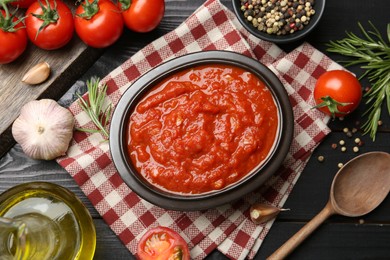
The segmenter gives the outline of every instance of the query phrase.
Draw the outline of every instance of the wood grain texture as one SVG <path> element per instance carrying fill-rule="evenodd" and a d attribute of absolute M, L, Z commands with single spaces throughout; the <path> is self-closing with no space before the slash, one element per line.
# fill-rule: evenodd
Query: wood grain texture
<path fill-rule="evenodd" d="M 390 240 L 390 225 L 386 224 L 382 225 L 376 224 L 359 224 L 326 222 L 321 226 L 299 247 L 286 259 L 312 260 L 313 259 L 319 260 L 364 259 L 388 259 L 390 251 L 388 244 Z M 302 222 L 278 222 L 273 225 L 272 230 L 267 236 L 255 259 L 265 259 L 270 255 L 285 241 L 301 228 L 306 223 Z M 227 259 L 217 253 L 221 258 L 211 258 L 214 259 Z"/>
<path fill-rule="evenodd" d="M 10 127 L 19 114 L 21 107 L 29 101 L 41 98 L 51 98 L 56 100 L 60 98 L 70 87 L 96 60 L 100 55 L 103 50 L 88 48 L 76 35 L 72 38 L 71 42 L 61 49 L 49 51 L 41 49 L 35 46 L 30 42 L 25 52 L 14 62 L 0 65 L 0 117 L 1 121 L 0 128 L 0 156 L 4 154 L 14 143 L 10 129 Z M 41 84 L 32 86 L 24 83 L 21 81 L 26 72 L 36 64 L 45 60 L 51 67 L 51 74 L 48 80 Z"/>

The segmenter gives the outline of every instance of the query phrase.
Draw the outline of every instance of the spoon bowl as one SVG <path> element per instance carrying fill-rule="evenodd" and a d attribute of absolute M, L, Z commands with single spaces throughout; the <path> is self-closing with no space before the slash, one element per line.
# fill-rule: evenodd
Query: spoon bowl
<path fill-rule="evenodd" d="M 390 154 L 383 152 L 371 152 L 356 157 L 350 161 L 336 174 L 331 187 L 330 200 L 336 213 L 344 216 L 355 217 L 364 215 L 370 212 L 378 206 L 384 199 L 390 191 Z"/>
<path fill-rule="evenodd" d="M 267 259 L 283 259 L 287 256 L 300 244 L 321 224 L 330 216 L 336 214 L 351 217 L 356 217 L 364 215 L 375 209 L 386 197 L 390 191 L 390 154 L 383 152 L 369 152 L 356 157 L 343 166 L 337 173 L 334 178 L 331 187 L 329 201 L 321 211 L 300 230 L 277 250 Z"/>

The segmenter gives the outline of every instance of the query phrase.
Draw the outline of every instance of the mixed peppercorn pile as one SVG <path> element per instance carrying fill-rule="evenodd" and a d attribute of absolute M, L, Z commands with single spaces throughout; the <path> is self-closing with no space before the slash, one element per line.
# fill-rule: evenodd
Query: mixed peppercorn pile
<path fill-rule="evenodd" d="M 241 0 L 241 10 L 246 20 L 259 30 L 269 34 L 284 35 L 293 33 L 304 28 L 309 23 L 311 18 L 315 14 L 314 5 L 316 0 Z"/>

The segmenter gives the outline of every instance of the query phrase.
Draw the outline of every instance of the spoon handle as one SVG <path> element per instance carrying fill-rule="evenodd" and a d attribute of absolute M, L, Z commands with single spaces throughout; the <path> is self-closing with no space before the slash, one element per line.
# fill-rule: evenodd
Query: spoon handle
<path fill-rule="evenodd" d="M 324 208 L 310 221 L 295 234 L 270 256 L 266 260 L 280 260 L 286 257 L 299 245 L 319 226 L 324 222 L 327 218 L 335 213 L 329 201 Z"/>

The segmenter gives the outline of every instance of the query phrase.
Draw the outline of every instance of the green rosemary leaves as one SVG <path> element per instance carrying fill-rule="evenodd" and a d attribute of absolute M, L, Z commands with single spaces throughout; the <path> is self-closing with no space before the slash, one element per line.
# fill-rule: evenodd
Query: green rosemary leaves
<path fill-rule="evenodd" d="M 365 134 L 369 133 L 371 138 L 374 140 L 376 135 L 380 119 L 383 102 L 386 100 L 389 116 L 390 114 L 390 47 L 388 44 L 390 41 L 390 24 L 387 25 L 387 39 L 385 40 L 375 26 L 369 21 L 372 30 L 366 31 L 360 23 L 358 24 L 363 36 L 364 37 L 359 37 L 353 33 L 347 32 L 347 37 L 343 39 L 335 41 L 331 41 L 328 45 L 327 51 L 337 53 L 346 56 L 352 57 L 353 59 L 349 61 L 341 61 L 346 66 L 359 65 L 366 72 L 359 78 L 367 77 L 371 84 L 371 89 L 364 95 L 367 99 L 366 103 L 368 106 L 363 115 L 368 115 L 367 121 L 361 126 Z"/>
<path fill-rule="evenodd" d="M 88 91 L 88 95 L 86 99 L 83 98 L 77 93 L 79 99 L 79 103 L 81 107 L 88 115 L 97 128 L 98 129 L 94 129 L 78 128 L 77 130 L 85 132 L 94 133 L 98 132 L 102 134 L 105 138 L 109 139 L 109 134 L 106 128 L 108 125 L 112 110 L 112 104 L 105 105 L 105 101 L 107 94 L 107 85 L 100 86 L 100 79 L 93 78 L 86 82 Z"/>

